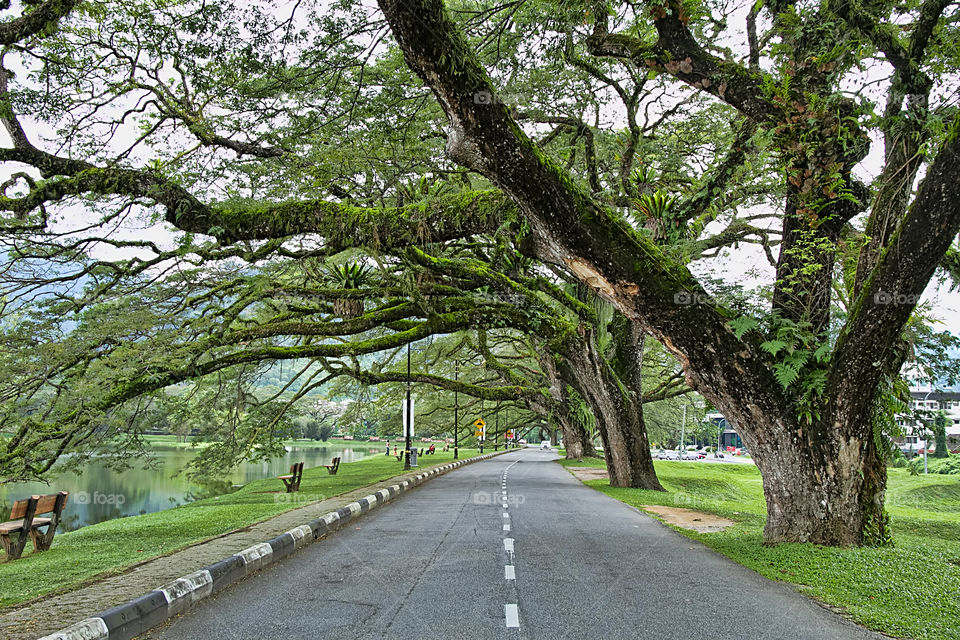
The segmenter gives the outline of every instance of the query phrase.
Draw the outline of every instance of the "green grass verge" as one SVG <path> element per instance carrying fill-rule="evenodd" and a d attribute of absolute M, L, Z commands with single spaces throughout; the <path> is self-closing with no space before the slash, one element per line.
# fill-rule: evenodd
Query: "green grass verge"
<path fill-rule="evenodd" d="M 667 493 L 633 489 L 611 488 L 606 480 L 587 481 L 588 485 L 628 504 L 680 506 L 715 514 L 734 520 L 738 524 L 720 533 L 704 534 L 676 529 L 770 579 L 793 583 L 801 592 L 843 610 L 854 620 L 868 627 L 897 637 L 930 640 L 960 640 L 960 479 L 949 476 L 912 476 L 900 469 L 890 469 L 887 502 L 895 537 L 894 547 L 839 549 L 806 544 L 783 544 L 772 548 L 762 545 L 762 531 L 766 517 L 760 474 L 754 466 L 657 461 L 654 466 Z M 563 461 L 564 466 L 604 467 L 603 460 Z"/>
<path fill-rule="evenodd" d="M 385 480 L 403 473 L 402 464 L 393 457 L 377 456 L 342 465 L 333 477 L 323 467 L 305 468 L 299 493 L 286 494 L 279 479 L 264 479 L 251 482 L 235 492 L 189 503 L 164 511 L 113 520 L 56 535 L 51 550 L 35 554 L 29 541 L 22 557 L 16 561 L 0 561 L 0 610 L 46 594 L 69 590 L 94 578 L 118 573 L 135 564 L 267 519 L 295 508 Z M 420 468 L 426 469 L 453 461 L 453 450 L 419 458 Z M 461 460 L 478 454 L 476 449 L 460 449 Z"/>

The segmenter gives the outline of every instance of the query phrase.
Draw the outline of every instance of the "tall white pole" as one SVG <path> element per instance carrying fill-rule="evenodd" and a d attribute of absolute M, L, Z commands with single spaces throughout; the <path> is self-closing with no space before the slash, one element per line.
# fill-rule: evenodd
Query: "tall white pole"
<path fill-rule="evenodd" d="M 683 412 L 681 434 L 680 444 L 681 458 L 685 450 L 684 440 L 685 438 L 685 427 L 686 411 L 687 407 L 685 403 L 683 406 Z"/>

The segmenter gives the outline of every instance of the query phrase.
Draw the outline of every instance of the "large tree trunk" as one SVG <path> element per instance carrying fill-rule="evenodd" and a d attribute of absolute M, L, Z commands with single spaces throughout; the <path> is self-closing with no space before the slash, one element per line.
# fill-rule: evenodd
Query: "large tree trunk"
<path fill-rule="evenodd" d="M 565 367 L 571 380 L 571 384 L 583 397 L 594 413 L 603 444 L 606 462 L 611 486 L 663 490 L 654 469 L 644 422 L 639 393 L 633 394 L 617 378 L 614 371 L 598 352 L 592 330 L 586 328 L 586 338 L 565 354 Z"/>
<path fill-rule="evenodd" d="M 883 499 L 886 483 L 886 464 L 876 447 L 868 415 L 860 418 L 856 436 L 832 423 L 806 426 L 772 417 L 769 421 L 754 422 L 747 428 L 737 428 L 761 471 L 767 510 L 767 521 L 763 537 L 768 544 L 783 542 L 809 542 L 830 546 L 844 546 L 884 541 L 889 534 L 884 518 Z"/>
<path fill-rule="evenodd" d="M 551 415 L 543 417 L 555 420 L 562 432 L 567 459 L 581 460 L 584 456 L 593 457 L 597 456 L 591 437 L 582 424 L 572 418 L 571 404 L 572 400 L 568 392 L 567 381 L 563 379 L 561 373 L 558 369 L 554 355 L 546 344 L 535 344 L 534 348 L 541 368 L 548 381 L 551 401 Z"/>
<path fill-rule="evenodd" d="M 572 459 L 581 460 L 585 457 L 598 457 L 590 435 L 580 422 L 571 418 L 568 405 L 565 405 L 557 415 L 557 421 L 562 430 L 564 447 L 566 452 L 566 459 Z"/>
<path fill-rule="evenodd" d="M 829 545 L 858 544 L 873 524 L 882 524 L 883 469 L 868 424 L 877 387 L 896 360 L 894 345 L 935 269 L 960 229 L 960 121 L 954 121 L 944 143 L 932 157 L 915 198 L 852 304 L 829 361 L 823 396 L 813 408 L 820 412 L 812 428 L 799 423 L 800 410 L 793 390 L 784 391 L 773 373 L 780 361 L 762 348 L 763 336 L 733 332 L 729 323 L 734 314 L 713 304 L 688 269 L 674 262 L 648 238 L 636 233 L 601 207 L 525 135 L 501 101 L 471 47 L 446 14 L 441 0 L 378 0 L 410 67 L 431 87 L 450 120 L 446 153 L 455 161 L 482 174 L 513 197 L 530 223 L 533 249 L 541 260 L 563 265 L 664 344 L 681 361 L 690 383 L 738 426 L 763 471 L 770 515 L 767 542 L 808 541 Z M 618 46 L 602 48 L 601 55 L 617 55 L 614 49 L 629 49 L 622 57 L 649 62 L 691 84 L 712 78 L 709 92 L 725 99 L 752 120 L 772 127 L 785 114 L 791 118 L 793 133 L 804 136 L 803 99 L 785 109 L 772 102 L 761 87 L 765 77 L 713 57 L 700 46 L 675 12 L 654 21 L 659 37 L 655 48 L 618 33 L 605 40 Z M 831 190 L 821 159 L 798 151 L 787 159 L 795 188 L 812 227 L 821 226 L 814 238 L 835 238 L 842 223 L 859 211 L 859 203 Z M 857 143 L 834 160 L 842 178 L 859 156 L 862 137 L 853 120 L 832 115 L 811 133 Z M 798 296 L 778 300 L 788 316 L 820 320 L 820 313 L 797 313 L 805 303 L 823 304 L 819 286 L 801 287 Z M 632 439 L 625 430 L 607 429 L 605 439 L 613 451 L 621 435 L 627 445 Z M 607 387 L 602 371 L 594 371 L 595 403 Z M 687 59 L 694 73 L 673 70 L 667 65 Z M 885 291 L 904 297 L 905 304 L 886 304 Z M 832 253 L 827 252 L 819 267 L 832 272 Z M 811 206 L 820 193 L 828 198 L 827 207 Z M 776 142 L 787 145 L 792 131 L 785 131 Z M 846 180 L 846 187 L 859 192 L 856 181 Z M 617 415 L 607 401 L 596 404 Z M 835 149 L 824 140 L 823 152 Z M 611 479 L 621 468 L 611 465 Z M 853 193 L 862 203 L 866 194 Z"/>

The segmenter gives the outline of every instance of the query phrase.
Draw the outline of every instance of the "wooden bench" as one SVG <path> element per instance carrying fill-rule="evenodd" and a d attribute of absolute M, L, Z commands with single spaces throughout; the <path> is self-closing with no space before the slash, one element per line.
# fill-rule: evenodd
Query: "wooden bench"
<path fill-rule="evenodd" d="M 401 450 L 398 455 L 393 456 L 399 461 L 403 461 L 406 450 Z"/>
<path fill-rule="evenodd" d="M 327 469 L 330 475 L 336 475 L 341 461 L 341 457 L 335 457 L 330 465 L 324 465 Z"/>
<path fill-rule="evenodd" d="M 36 552 L 48 550 L 52 543 L 62 512 L 67 500 L 68 492 L 63 491 L 56 494 L 40 496 L 35 494 L 29 498 L 14 502 L 10 516 L 12 520 L 0 524 L 0 539 L 9 560 L 14 560 L 21 556 L 28 536 L 32 541 Z M 12 533 L 19 533 L 16 541 L 10 539 Z M 37 517 L 37 516 L 50 513 L 52 517 Z M 46 532 L 41 532 L 39 528 L 47 526 Z"/>
<path fill-rule="evenodd" d="M 277 476 L 285 485 L 287 493 L 295 492 L 299 490 L 302 477 L 304 462 L 292 464 L 289 475 Z"/>

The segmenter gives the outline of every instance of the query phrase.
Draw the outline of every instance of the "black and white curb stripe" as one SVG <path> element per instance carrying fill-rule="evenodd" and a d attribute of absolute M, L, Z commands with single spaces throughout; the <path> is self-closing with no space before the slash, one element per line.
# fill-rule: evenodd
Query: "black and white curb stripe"
<path fill-rule="evenodd" d="M 147 594 L 41 638 L 38 640 L 128 640 L 188 609 L 192 604 L 273 563 L 294 551 L 340 528 L 355 517 L 365 513 L 432 478 L 464 465 L 507 453 L 499 451 L 437 467 L 402 482 L 376 492 L 282 534 L 266 542 L 255 545 L 203 569 L 182 577 Z"/>

